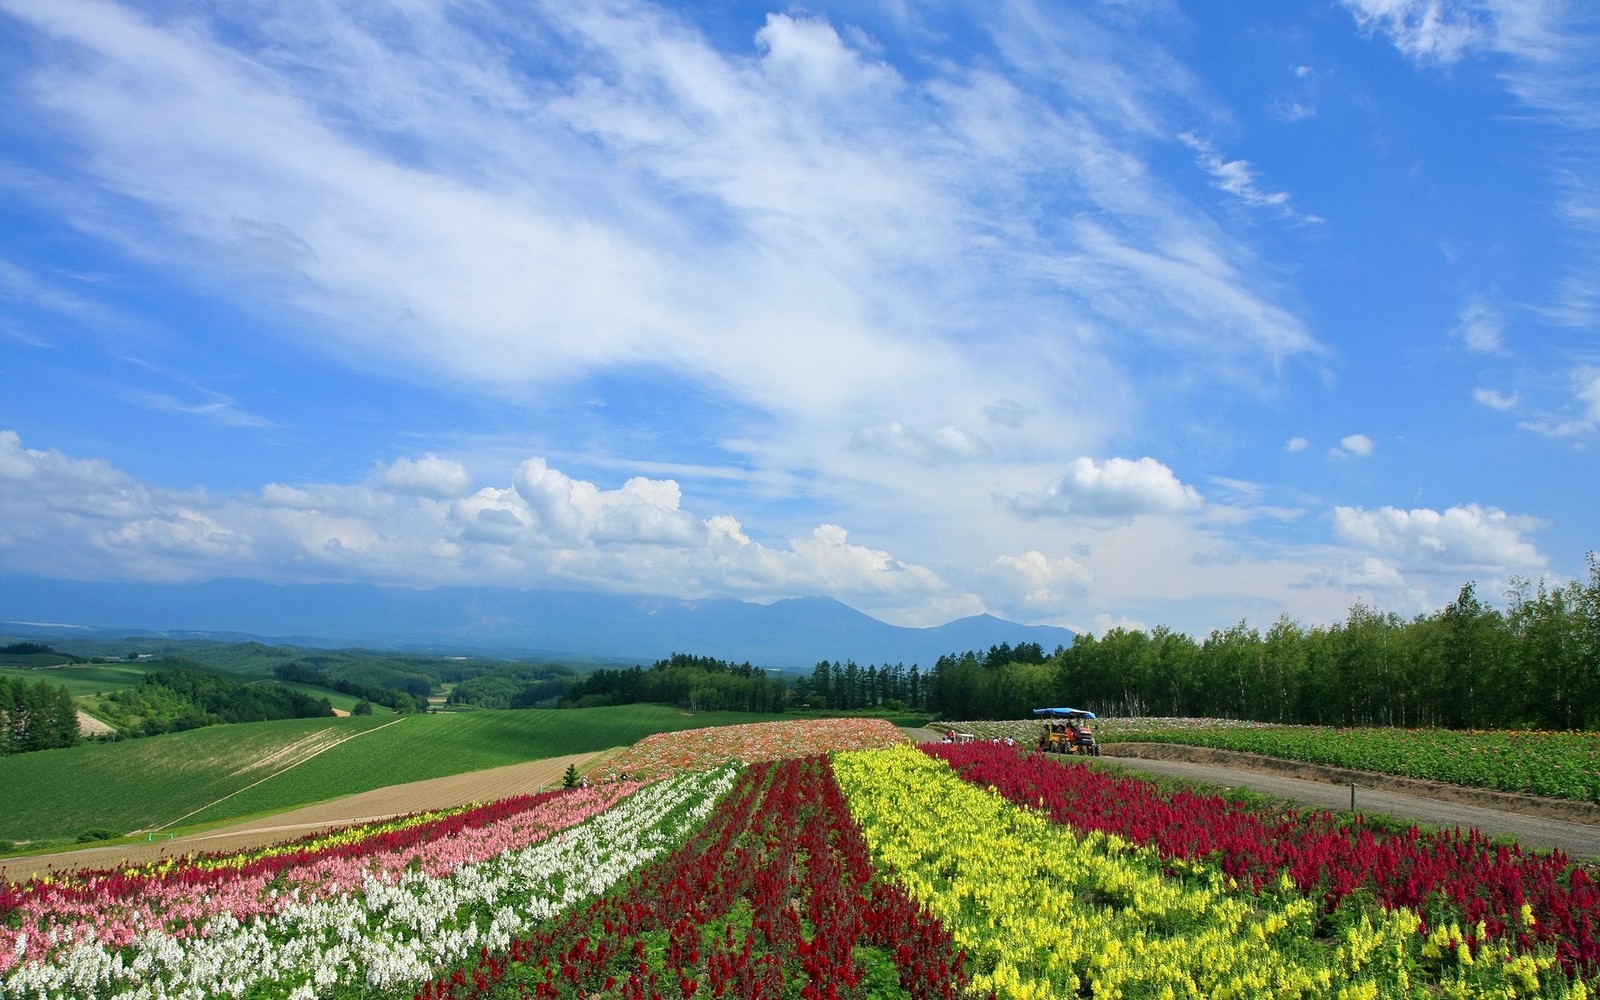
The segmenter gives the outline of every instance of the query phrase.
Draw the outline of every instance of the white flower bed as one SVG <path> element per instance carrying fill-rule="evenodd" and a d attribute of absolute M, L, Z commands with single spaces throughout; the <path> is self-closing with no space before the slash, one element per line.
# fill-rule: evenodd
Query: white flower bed
<path fill-rule="evenodd" d="M 715 772 L 686 774 L 645 788 L 603 813 L 542 843 L 457 869 L 443 879 L 408 870 L 392 882 L 369 876 L 360 893 L 310 902 L 290 901 L 271 916 L 242 923 L 226 914 L 206 922 L 199 936 L 179 938 L 158 930 L 141 935 L 131 947 L 113 950 L 96 943 L 83 943 L 50 962 L 18 965 L 0 983 L 0 998 L 23 1000 L 199 1000 L 245 993 L 311 1000 L 338 984 L 386 990 L 423 981 L 441 967 L 459 962 L 484 947 L 498 951 L 540 922 L 606 889 L 676 844 L 700 823 L 736 779 L 737 768 L 727 767 Z M 269 982 L 283 989 L 258 991 Z"/>

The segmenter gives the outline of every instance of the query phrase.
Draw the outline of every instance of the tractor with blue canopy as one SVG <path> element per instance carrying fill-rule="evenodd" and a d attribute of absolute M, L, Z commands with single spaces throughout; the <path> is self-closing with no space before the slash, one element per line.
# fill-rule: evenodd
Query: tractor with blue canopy
<path fill-rule="evenodd" d="M 1032 714 L 1045 720 L 1039 739 L 1039 751 L 1053 753 L 1100 756 L 1100 749 L 1089 723 L 1097 717 L 1092 711 L 1068 707 L 1036 708 Z"/>

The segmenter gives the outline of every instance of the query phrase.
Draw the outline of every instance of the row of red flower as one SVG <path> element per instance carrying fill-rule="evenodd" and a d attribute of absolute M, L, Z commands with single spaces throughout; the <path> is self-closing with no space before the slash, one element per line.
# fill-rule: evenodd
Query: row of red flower
<path fill-rule="evenodd" d="M 1327 811 L 1262 813 L 1215 796 L 1186 791 L 1163 795 L 1151 782 L 1114 777 L 1084 766 L 1067 766 L 1044 756 L 986 744 L 932 744 L 923 748 L 972 782 L 990 786 L 1012 802 L 1036 808 L 1078 831 L 1103 831 L 1157 850 L 1164 856 L 1213 863 L 1255 893 L 1288 876 L 1300 892 L 1321 893 L 1330 912 L 1353 893 L 1368 892 L 1385 908 L 1407 907 L 1423 915 L 1425 935 L 1432 924 L 1454 919 L 1469 927 L 1482 922 L 1491 939 L 1513 939 L 1524 952 L 1544 943 L 1554 947 L 1566 973 L 1587 978 L 1600 972 L 1600 889 L 1563 854 L 1538 855 L 1491 843 L 1476 830 L 1420 834 L 1414 827 L 1398 833 L 1377 832 L 1361 823 L 1340 824 Z"/>
<path fill-rule="evenodd" d="M 879 878 L 825 756 L 753 765 L 703 826 L 673 855 L 641 871 L 624 887 L 555 920 L 545 931 L 517 942 L 504 954 L 482 954 L 476 964 L 440 977 L 417 994 L 418 1000 L 460 1000 L 485 994 L 548 997 L 604 994 L 637 1000 L 699 996 L 778 997 L 794 994 L 784 985 L 800 983 L 802 998 L 830 998 L 861 993 L 875 975 L 921 999 L 962 996 L 966 982 L 962 956 L 945 930 L 901 890 Z M 881 955 L 881 963 L 862 962 L 863 954 Z"/>

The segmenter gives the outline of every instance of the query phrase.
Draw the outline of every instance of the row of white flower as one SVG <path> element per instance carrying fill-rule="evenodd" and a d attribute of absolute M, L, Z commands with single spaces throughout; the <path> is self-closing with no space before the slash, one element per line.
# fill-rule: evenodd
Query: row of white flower
<path fill-rule="evenodd" d="M 291 901 L 272 917 L 242 923 L 228 914 L 209 921 L 200 937 L 178 938 L 158 930 L 144 934 L 130 947 L 113 951 L 97 944 L 84 944 L 50 962 L 19 965 L 0 984 L 0 998 L 20 1000 L 103 998 L 110 1000 L 196 1000 L 223 995 L 280 996 L 295 1000 L 312 1000 L 338 985 L 387 990 L 424 981 L 446 966 L 460 963 L 484 947 L 498 951 L 543 920 L 603 891 L 678 843 L 701 822 L 737 778 L 736 767 L 686 774 L 646 787 L 603 813 L 542 843 L 459 868 L 443 879 L 408 870 L 393 883 L 369 877 L 361 893 L 312 902 Z"/>

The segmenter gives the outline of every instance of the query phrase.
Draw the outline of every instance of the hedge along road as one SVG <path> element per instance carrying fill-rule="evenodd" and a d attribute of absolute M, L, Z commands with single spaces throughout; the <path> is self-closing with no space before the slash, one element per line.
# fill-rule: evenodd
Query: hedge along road
<path fill-rule="evenodd" d="M 1593 862 L 1600 860 L 1600 821 L 1555 818 L 1535 813 L 1600 814 L 1593 806 L 1505 795 L 1506 802 L 1527 812 L 1456 801 L 1465 795 L 1487 799 L 1491 796 L 1438 783 L 1403 780 L 1406 791 L 1395 790 L 1401 782 L 1383 775 L 1290 765 L 1302 777 L 1276 773 L 1284 764 L 1261 765 L 1252 755 L 1208 750 L 1206 762 L 1172 759 L 1153 759 L 1146 755 L 1154 747 L 1144 744 L 1107 744 L 1102 751 L 1120 767 L 1166 775 L 1222 787 L 1241 787 L 1275 798 L 1334 811 L 1351 809 L 1351 780 L 1355 785 L 1356 810 L 1371 815 L 1381 814 L 1409 823 L 1419 823 L 1442 829 L 1474 827 L 1492 837 L 1509 836 L 1528 849 L 1559 849 L 1575 860 Z M 1186 755 L 1187 748 L 1163 748 L 1177 755 Z"/>

